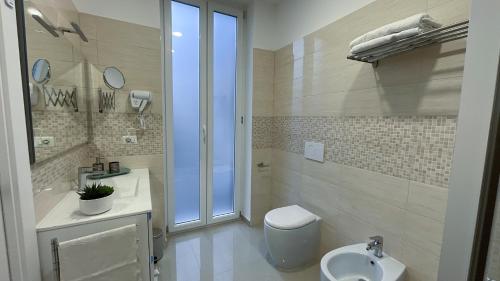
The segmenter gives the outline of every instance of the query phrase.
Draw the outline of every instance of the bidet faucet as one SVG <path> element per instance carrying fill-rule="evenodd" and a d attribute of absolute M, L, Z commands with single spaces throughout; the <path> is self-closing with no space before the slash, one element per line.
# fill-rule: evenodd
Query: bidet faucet
<path fill-rule="evenodd" d="M 368 242 L 366 250 L 368 251 L 373 250 L 374 252 L 374 256 L 380 258 L 384 257 L 383 256 L 383 237 L 381 236 L 372 236 L 374 237 L 370 237 L 370 242 Z"/>

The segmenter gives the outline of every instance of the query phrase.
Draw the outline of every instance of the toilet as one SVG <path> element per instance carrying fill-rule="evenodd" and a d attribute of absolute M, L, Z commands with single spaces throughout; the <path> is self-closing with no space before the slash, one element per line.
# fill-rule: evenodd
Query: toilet
<path fill-rule="evenodd" d="M 318 256 L 320 240 L 320 217 L 297 205 L 292 205 L 269 211 L 265 216 L 264 223 L 264 232 L 265 240 L 270 259 L 274 266 L 287 270 L 291 270 L 308 264 L 314 261 Z"/>

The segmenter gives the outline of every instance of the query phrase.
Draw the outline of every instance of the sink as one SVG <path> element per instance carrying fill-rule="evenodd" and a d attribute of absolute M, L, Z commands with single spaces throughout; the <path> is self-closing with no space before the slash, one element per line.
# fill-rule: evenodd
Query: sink
<path fill-rule="evenodd" d="M 95 180 L 88 180 L 87 184 L 92 184 L 93 182 L 100 183 L 106 185 L 113 186 L 115 189 L 115 198 L 125 198 L 136 197 L 138 193 L 139 179 L 137 176 L 129 174 L 123 175 L 103 179 Z"/>
<path fill-rule="evenodd" d="M 406 266 L 400 262 L 384 253 L 383 258 L 377 258 L 370 252 L 366 250 L 366 244 L 356 244 L 336 249 L 326 254 L 321 261 L 321 281 L 405 281 L 405 276 Z"/>

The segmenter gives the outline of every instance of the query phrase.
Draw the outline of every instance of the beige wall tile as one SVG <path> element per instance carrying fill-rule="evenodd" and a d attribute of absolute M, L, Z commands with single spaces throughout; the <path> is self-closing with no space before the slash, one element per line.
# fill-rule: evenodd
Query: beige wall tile
<path fill-rule="evenodd" d="M 96 23 L 97 33 L 96 39 L 100 42 L 112 42 L 113 44 L 126 45 L 147 48 L 153 48 L 159 51 L 161 47 L 160 38 L 160 30 L 157 28 L 148 27 L 107 18 L 101 17 L 97 17 Z"/>
<path fill-rule="evenodd" d="M 423 248 L 418 244 L 414 244 L 410 242 L 404 243 L 402 258 L 401 256 L 400 260 L 407 266 L 408 281 L 422 281 L 437 280 L 437 277 L 439 265 L 439 256 L 436 256 L 430 253 L 427 249 Z"/>
<path fill-rule="evenodd" d="M 409 212 L 407 212 L 404 218 L 404 224 L 403 228 L 404 232 L 403 241 L 408 242 L 409 241 L 427 250 L 431 253 L 436 256 L 440 255 L 442 239 L 443 235 L 444 223 L 422 216 Z"/>
<path fill-rule="evenodd" d="M 408 203 L 407 207 L 409 212 L 430 218 L 444 223 L 446 212 L 447 201 L 448 193 L 447 189 L 425 184 L 412 181 L 410 181 L 409 186 Z"/>
<path fill-rule="evenodd" d="M 97 22 L 99 17 L 92 15 L 84 13 L 80 13 L 79 17 L 80 19 L 80 27 L 88 39 L 93 40 L 97 39 Z"/>

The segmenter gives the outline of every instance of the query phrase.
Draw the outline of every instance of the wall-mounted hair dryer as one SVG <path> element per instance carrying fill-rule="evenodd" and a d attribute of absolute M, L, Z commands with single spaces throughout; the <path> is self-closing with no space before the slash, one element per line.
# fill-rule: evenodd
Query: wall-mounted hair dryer
<path fill-rule="evenodd" d="M 139 128 L 141 129 L 145 129 L 146 127 L 145 121 L 143 113 L 144 110 L 148 104 L 148 103 L 152 102 L 152 96 L 151 92 L 147 91 L 139 90 L 132 90 L 130 93 L 130 100 L 132 108 L 137 109 L 139 113 L 138 117 L 139 123 Z"/>
<path fill-rule="evenodd" d="M 130 100 L 132 108 L 137 109 L 140 115 L 143 112 L 148 103 L 152 101 L 152 96 L 151 92 L 147 91 L 137 90 L 132 90 L 130 94 Z"/>

